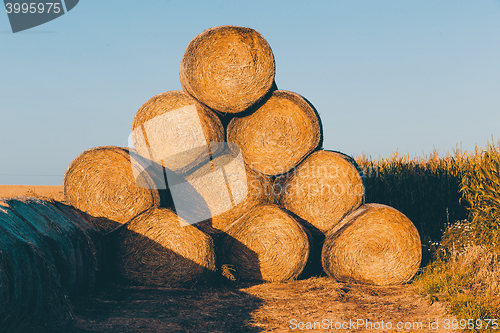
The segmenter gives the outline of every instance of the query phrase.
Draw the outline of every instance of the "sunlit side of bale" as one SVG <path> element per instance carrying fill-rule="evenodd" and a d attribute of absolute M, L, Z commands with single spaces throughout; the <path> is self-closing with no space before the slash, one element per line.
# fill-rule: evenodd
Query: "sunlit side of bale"
<path fill-rule="evenodd" d="M 331 277 L 340 281 L 362 283 L 376 285 L 395 285 L 407 283 L 416 273 L 420 265 L 422 255 L 420 238 L 418 232 L 412 222 L 402 213 L 391 207 L 379 204 L 366 204 L 345 217 L 340 223 L 327 234 L 323 247 L 322 256 L 322 262 L 325 272 Z"/>
<path fill-rule="evenodd" d="M 105 146 L 90 149 L 82 153 L 72 161 L 65 173 L 63 182 L 65 199 L 67 203 L 82 211 L 100 219 L 95 219 L 91 221 L 96 223 L 95 227 L 102 232 L 108 232 L 115 228 L 117 223 L 121 224 L 126 222 L 143 211 L 152 207 L 158 207 L 160 203 L 160 197 L 157 188 L 160 181 L 154 178 L 158 175 L 146 172 L 148 165 L 142 158 L 129 152 L 127 148 Z"/>
<path fill-rule="evenodd" d="M 157 95 L 148 100 L 137 112 L 133 120 L 131 136 L 134 147 L 140 155 L 149 159 L 163 166 L 172 171 L 179 172 L 187 171 L 204 160 L 208 159 L 210 153 L 214 155 L 218 151 L 211 151 L 210 142 L 223 142 L 225 137 L 224 129 L 218 116 L 211 110 L 198 102 L 184 91 L 169 91 Z"/>
<path fill-rule="evenodd" d="M 321 125 L 314 109 L 302 96 L 292 92 L 280 90 L 276 90 L 256 111 L 244 117 L 236 117 L 232 119 L 227 128 L 227 141 L 238 145 L 242 151 L 245 162 L 252 168 L 264 174 L 272 176 L 286 173 L 292 169 L 310 153 L 317 148 L 320 143 L 322 135 Z"/>
<path fill-rule="evenodd" d="M 321 150 L 311 154 L 294 170 L 284 180 L 276 182 L 274 191 L 281 193 L 279 201 L 284 207 L 309 223 L 320 231 L 324 233 L 334 227 L 347 214 L 361 205 L 364 199 L 364 189 L 361 176 L 349 157 L 340 153 Z"/>
<path fill-rule="evenodd" d="M 307 263 L 309 254 L 309 244 L 308 237 L 302 226 L 287 213 L 275 205 L 262 205 L 254 208 L 226 229 L 222 247 L 223 255 L 223 264 L 230 265 L 235 269 L 241 280 L 260 280 L 270 282 L 282 282 L 295 279 L 300 275 Z"/>
<path fill-rule="evenodd" d="M 183 56 L 180 66 L 180 81 L 183 89 L 202 103 L 213 109 L 222 113 L 238 113 L 245 110 L 263 98 L 270 90 L 274 82 L 275 70 L 274 56 L 268 43 L 258 32 L 250 28 L 226 25 L 208 29 L 196 36 L 189 44 Z"/>

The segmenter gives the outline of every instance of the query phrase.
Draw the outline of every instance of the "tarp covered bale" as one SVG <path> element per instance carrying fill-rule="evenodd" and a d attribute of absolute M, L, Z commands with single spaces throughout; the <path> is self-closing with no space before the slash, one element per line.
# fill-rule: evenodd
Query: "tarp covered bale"
<path fill-rule="evenodd" d="M 286 173 L 292 169 L 310 153 L 316 149 L 321 142 L 322 132 L 320 122 L 314 109 L 302 96 L 293 92 L 281 90 L 275 90 L 267 100 L 252 113 L 243 117 L 234 117 L 229 124 L 227 130 L 227 141 L 238 145 L 242 151 L 245 162 L 253 169 L 267 175 L 273 176 Z"/>
<path fill-rule="evenodd" d="M 67 294 L 57 281 L 58 273 L 54 266 L 53 259 L 47 256 L 47 252 L 38 246 L 7 229 L 3 224 L 0 228 L 0 284 L 0 331 L 5 332 L 36 332 L 55 331 L 69 326 L 72 318 L 72 309 Z"/>
<path fill-rule="evenodd" d="M 308 236 L 302 226 L 292 217 L 276 205 L 261 205 L 252 209 L 226 229 L 222 247 L 223 257 L 221 263 L 235 269 L 236 273 L 241 280 L 260 280 L 270 282 L 283 282 L 295 279 L 301 274 L 308 260 L 310 250 Z"/>
<path fill-rule="evenodd" d="M 93 290 L 95 283 L 95 276 L 99 268 L 99 254 L 97 250 L 100 240 L 95 229 L 84 221 L 70 218 L 53 204 L 47 201 L 29 197 L 20 197 L 18 198 L 0 199 L 0 203 L 20 220 L 37 234 L 45 243 L 50 251 L 50 254 L 54 259 L 59 276 L 59 282 L 70 296 L 83 295 L 87 294 Z"/>
<path fill-rule="evenodd" d="M 395 285 L 407 283 L 416 273 L 420 265 L 422 256 L 420 237 L 417 230 L 413 224 L 404 214 L 389 206 L 378 204 L 366 204 L 345 217 L 342 221 L 326 235 L 322 253 L 322 261 L 325 272 L 334 279 L 345 282 L 353 282 L 377 285 Z"/>
<path fill-rule="evenodd" d="M 225 138 L 225 132 L 219 117 L 211 110 L 200 103 L 183 91 L 169 91 L 157 95 L 148 100 L 137 112 L 132 123 L 132 143 L 138 154 L 155 162 L 174 172 L 185 172 L 201 162 L 208 159 L 210 154 L 218 153 L 210 148 L 210 142 L 222 142 Z"/>
<path fill-rule="evenodd" d="M 95 253 L 97 262 L 97 270 L 95 273 L 95 279 L 96 285 L 108 278 L 109 269 L 107 260 L 108 252 L 107 246 L 105 239 L 100 231 L 96 229 L 91 221 L 96 218 L 93 217 L 88 214 L 62 202 L 51 200 L 50 203 L 69 218 L 74 224 L 80 228 L 89 236 L 83 244 L 90 252 L 95 249 Z"/>
<path fill-rule="evenodd" d="M 208 281 L 214 277 L 215 267 L 215 257 L 213 241 L 211 237 L 185 221 L 169 209 L 161 208 L 152 208 L 111 233 L 110 238 L 115 250 L 112 260 L 117 272 L 121 278 L 140 285 L 178 287 L 191 287 L 196 284 Z"/>
<path fill-rule="evenodd" d="M 269 92 L 273 85 L 275 73 L 275 65 L 273 53 L 269 45 L 262 35 L 250 28 L 226 25 L 208 29 L 196 36 L 189 44 L 185 52 L 180 65 L 180 80 L 182 88 L 202 103 L 221 113 L 238 113 L 247 109 L 259 101 Z"/>
<path fill-rule="evenodd" d="M 361 205 L 364 199 L 364 189 L 361 176 L 351 158 L 343 154 L 330 151 L 320 150 L 311 154 L 294 170 L 288 175 L 285 180 L 276 182 L 273 190 L 280 193 L 280 202 L 284 207 L 309 223 L 320 231 L 325 233 L 339 223 L 344 216 Z"/>
<path fill-rule="evenodd" d="M 72 310 L 68 297 L 87 295 L 94 289 L 96 275 L 101 263 L 101 237 L 97 230 L 70 206 L 52 200 L 48 201 L 29 197 L 0 199 L 0 330 L 8 332 L 67 332 L 72 323 Z"/>
<path fill-rule="evenodd" d="M 160 206 L 160 196 L 157 185 L 163 181 L 156 173 L 148 172 L 150 164 L 140 156 L 131 152 L 126 148 L 110 146 L 104 146 L 86 150 L 72 161 L 65 173 L 63 182 L 65 199 L 67 203 L 82 211 L 100 219 L 93 219 L 94 226 L 103 233 L 111 231 L 119 225 L 126 222 L 147 209 Z"/>

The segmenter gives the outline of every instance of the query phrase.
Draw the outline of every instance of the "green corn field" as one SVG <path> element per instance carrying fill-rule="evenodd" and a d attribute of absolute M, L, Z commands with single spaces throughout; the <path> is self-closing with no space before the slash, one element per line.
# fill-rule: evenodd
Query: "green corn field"
<path fill-rule="evenodd" d="M 414 283 L 416 290 L 426 296 L 430 304 L 435 300 L 446 301 L 450 311 L 460 319 L 491 319 L 500 317 L 500 142 L 491 143 L 482 149 L 477 148 L 472 152 L 455 151 L 451 154 L 440 155 L 436 152 L 425 158 L 395 155 L 390 158 L 374 161 L 364 156 L 357 157 L 356 161 L 363 177 L 366 193 L 366 202 L 374 202 L 387 204 L 401 211 L 413 221 L 420 234 L 423 247 L 423 266 Z"/>
<path fill-rule="evenodd" d="M 442 236 L 446 226 L 458 220 L 467 219 L 467 210 L 461 201 L 460 186 L 467 159 L 464 153 L 457 151 L 452 155 L 440 156 L 436 151 L 427 158 L 413 158 L 396 154 L 389 158 L 380 160 L 375 162 L 370 160 L 365 156 L 358 157 L 356 160 L 363 176 L 366 193 L 366 202 L 381 203 L 394 207 L 406 215 L 416 226 L 420 234 L 423 247 L 423 263 L 426 264 L 431 258 L 434 251 Z"/>

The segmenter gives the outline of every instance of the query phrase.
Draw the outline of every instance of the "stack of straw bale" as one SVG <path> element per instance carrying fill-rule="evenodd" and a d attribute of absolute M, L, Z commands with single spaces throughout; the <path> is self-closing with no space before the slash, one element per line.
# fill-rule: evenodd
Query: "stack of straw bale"
<path fill-rule="evenodd" d="M 287 281 L 301 276 L 307 263 L 316 261 L 331 278 L 375 284 L 397 284 L 409 281 L 420 261 L 418 237 L 410 221 L 395 213 L 384 217 L 365 213 L 361 222 L 353 222 L 358 210 L 371 211 L 372 206 L 364 206 L 364 188 L 362 178 L 353 159 L 339 152 L 323 150 L 321 120 L 317 111 L 307 99 L 294 92 L 278 89 L 275 80 L 275 62 L 273 52 L 264 37 L 253 29 L 234 26 L 220 26 L 203 31 L 189 43 L 181 60 L 179 76 L 183 91 L 170 91 L 154 96 L 139 109 L 132 122 L 132 148 L 107 147 L 94 148 L 83 153 L 72 162 L 65 175 L 64 190 L 67 202 L 93 217 L 92 222 L 102 233 L 111 233 L 116 272 L 124 280 L 139 284 L 176 286 L 190 285 L 197 281 L 208 281 L 216 267 L 232 279 L 274 281 Z M 404 272 L 395 272 L 393 277 L 377 278 L 378 271 L 359 264 L 362 256 L 368 261 L 369 244 L 383 245 L 391 233 L 395 234 L 392 240 L 398 244 L 378 256 L 377 269 L 401 268 Z M 351 231 L 364 242 L 353 242 L 347 231 Z M 388 233 L 371 232 L 370 224 Z"/>

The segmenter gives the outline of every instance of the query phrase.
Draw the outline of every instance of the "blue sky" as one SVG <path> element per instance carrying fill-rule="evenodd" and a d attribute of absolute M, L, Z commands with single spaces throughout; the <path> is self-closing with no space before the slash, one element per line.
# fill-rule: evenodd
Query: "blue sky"
<path fill-rule="evenodd" d="M 181 89 L 178 76 L 179 64 L 185 49 L 192 38 L 207 28 L 228 24 L 254 28 L 266 38 L 274 52 L 276 63 L 276 81 L 279 88 L 296 92 L 307 98 L 319 112 L 323 123 L 325 149 L 338 150 L 354 156 L 364 153 L 374 158 L 388 157 L 397 150 L 401 154 L 424 156 L 436 149 L 443 154 L 461 145 L 465 151 L 500 138 L 500 1 L 423 0 L 321 1 L 159 1 L 82 0 L 72 11 L 53 21 L 23 32 L 12 34 L 6 13 L 0 13 L 0 184 L 60 185 L 67 166 L 79 154 L 89 148 L 106 145 L 125 146 L 135 112 L 151 97 L 165 91 Z"/>

